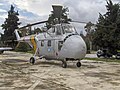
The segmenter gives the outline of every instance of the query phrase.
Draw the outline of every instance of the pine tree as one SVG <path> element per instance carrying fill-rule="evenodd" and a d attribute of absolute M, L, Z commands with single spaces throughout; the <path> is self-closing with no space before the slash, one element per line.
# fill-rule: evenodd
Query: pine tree
<path fill-rule="evenodd" d="M 52 27 L 51 26 L 56 24 L 63 23 L 69 23 L 67 22 L 72 20 L 69 18 L 68 17 L 68 13 L 69 11 L 67 7 L 66 8 L 64 7 L 63 9 L 63 6 L 61 11 L 53 11 L 55 10 L 51 11 L 51 14 L 49 15 L 48 22 L 46 24 L 48 29 Z M 55 13 L 53 12 L 56 12 L 60 14 L 61 15 L 57 15 L 61 17 L 56 17 Z M 54 7 L 56 8 L 60 7 L 58 6 Z"/>
<path fill-rule="evenodd" d="M 115 54 L 116 54 L 117 49 L 120 49 L 119 46 L 120 48 L 120 5 L 118 4 L 112 4 L 114 3 L 110 0 L 108 0 L 107 3 L 106 7 L 107 11 L 106 14 L 102 15 L 103 14 L 99 14 L 99 18 L 96 26 L 97 26 L 94 36 L 93 41 L 94 39 L 94 44 L 102 48 L 106 48 L 108 49 L 110 53 Z"/>
<path fill-rule="evenodd" d="M 18 14 L 19 16 L 18 11 L 16 12 L 15 13 L 14 8 L 12 4 L 11 7 L 9 11 L 8 12 L 8 18 L 5 18 L 7 19 L 3 22 L 5 23 L 1 25 L 3 30 L 4 30 L 4 35 L 2 35 L 2 41 L 6 41 L 6 42 L 10 41 L 14 41 L 15 39 L 14 30 L 18 28 L 18 24 L 19 25 L 21 24 L 17 21 L 19 21 Z M 7 44 L 9 44 L 8 42 Z"/>

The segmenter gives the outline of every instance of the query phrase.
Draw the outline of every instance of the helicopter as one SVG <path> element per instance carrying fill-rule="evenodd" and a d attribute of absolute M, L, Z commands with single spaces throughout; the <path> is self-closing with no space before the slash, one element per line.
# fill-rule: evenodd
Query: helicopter
<path fill-rule="evenodd" d="M 62 67 L 65 68 L 67 67 L 67 61 L 77 61 L 76 66 L 78 67 L 82 66 L 81 65 L 80 59 L 81 60 L 85 57 L 86 53 L 86 46 L 85 42 L 82 38 L 77 32 L 75 28 L 71 23 L 64 21 L 64 23 L 61 19 L 61 15 L 60 13 L 62 10 L 62 6 L 57 5 L 53 5 L 53 10 L 56 21 L 56 23 L 52 25 L 48 28 L 47 29 L 43 29 L 44 32 L 40 33 L 37 33 L 33 35 L 30 35 L 21 37 L 19 31 L 24 28 L 35 25 L 44 23 L 48 23 L 49 22 L 48 20 L 35 23 L 27 25 L 15 30 L 14 32 L 17 40 L 19 42 L 18 45 L 21 42 L 25 42 L 29 44 L 33 49 L 34 51 L 34 55 L 30 58 L 29 62 L 34 65 L 37 59 L 36 58 L 37 55 L 40 59 L 45 58 L 47 60 L 58 60 L 62 62 Z"/>

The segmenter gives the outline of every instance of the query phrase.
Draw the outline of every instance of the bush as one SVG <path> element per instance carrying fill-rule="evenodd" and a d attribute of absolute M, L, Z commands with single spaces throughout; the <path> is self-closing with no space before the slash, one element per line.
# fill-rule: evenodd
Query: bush
<path fill-rule="evenodd" d="M 24 42 L 22 42 L 18 45 L 19 46 L 15 48 L 15 51 L 23 52 L 27 52 L 31 50 L 32 50 L 28 44 Z"/>

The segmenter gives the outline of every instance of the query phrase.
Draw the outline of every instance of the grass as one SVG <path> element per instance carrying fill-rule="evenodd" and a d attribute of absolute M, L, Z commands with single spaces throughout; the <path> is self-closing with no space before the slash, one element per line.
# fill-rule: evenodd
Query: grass
<path fill-rule="evenodd" d="M 85 58 L 86 60 L 90 60 L 99 61 L 112 62 L 116 62 L 120 63 L 120 60 L 119 59 L 111 58 Z"/>
<path fill-rule="evenodd" d="M 34 54 L 34 51 L 32 50 L 26 52 L 29 53 Z"/>

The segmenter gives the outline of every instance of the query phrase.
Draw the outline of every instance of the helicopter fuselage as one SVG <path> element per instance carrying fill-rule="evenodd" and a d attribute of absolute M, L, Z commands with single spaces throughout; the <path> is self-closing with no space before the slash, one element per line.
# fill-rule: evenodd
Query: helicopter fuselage
<path fill-rule="evenodd" d="M 51 59 L 58 59 L 62 60 L 61 59 L 73 60 L 77 60 L 81 59 L 80 60 L 84 58 L 86 54 L 86 45 L 84 41 L 81 37 L 80 35 L 75 32 L 71 32 L 65 33 L 62 32 L 62 28 L 61 25 L 58 25 L 54 27 L 48 32 L 40 33 L 32 37 L 31 36 L 31 41 L 30 41 L 34 49 L 34 51 L 37 51 L 36 56 L 37 54 L 40 58 L 42 56 L 48 60 Z M 74 28 L 70 28 L 73 29 L 74 31 Z M 59 32 L 57 31 L 58 29 L 59 31 Z M 60 30 L 61 27 L 61 32 Z"/>
<path fill-rule="evenodd" d="M 36 59 L 35 60 L 35 56 L 39 56 L 41 58 L 45 58 L 47 60 L 61 60 L 63 63 L 63 67 L 66 67 L 67 65 L 66 61 L 70 60 L 75 61 L 73 60 L 78 60 L 78 63 L 76 64 L 79 68 L 81 65 L 80 60 L 84 58 L 86 54 L 86 45 L 84 41 L 81 36 L 77 33 L 74 27 L 69 24 L 58 24 L 56 25 L 55 25 L 45 32 L 35 34 L 35 35 L 28 36 L 22 37 L 20 37 L 17 31 L 15 31 L 16 37 L 19 42 L 27 42 L 34 50 L 34 56 L 30 58 L 30 62 L 33 64 L 34 64 Z"/>

